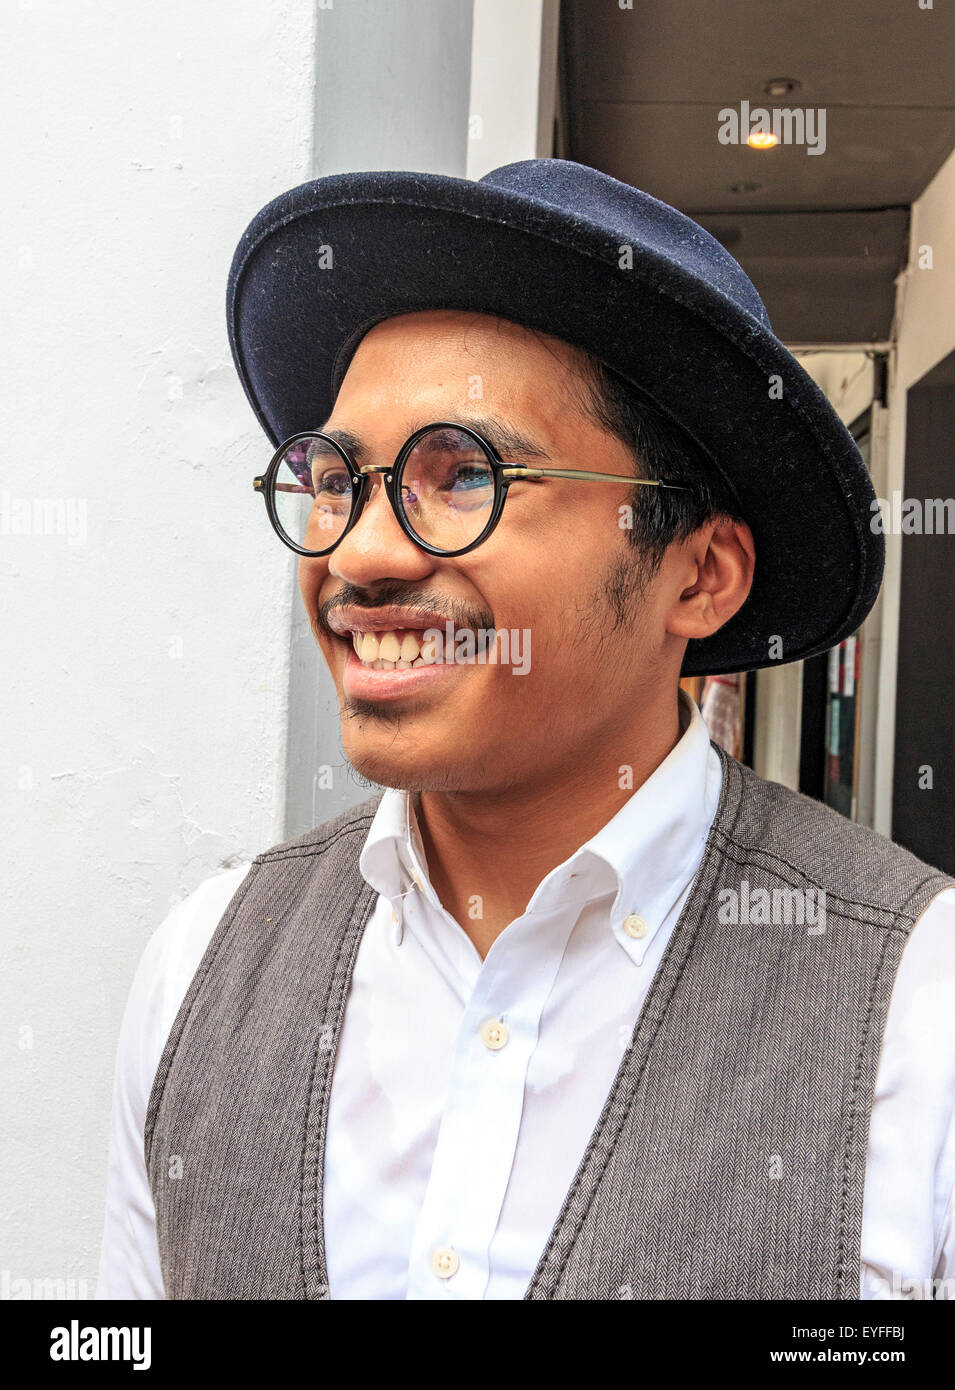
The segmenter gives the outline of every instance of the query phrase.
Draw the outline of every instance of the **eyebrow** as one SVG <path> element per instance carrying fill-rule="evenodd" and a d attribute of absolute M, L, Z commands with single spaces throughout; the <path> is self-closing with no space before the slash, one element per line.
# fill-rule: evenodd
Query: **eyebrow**
<path fill-rule="evenodd" d="M 526 458 L 545 459 L 550 458 L 550 453 L 543 444 L 494 416 L 469 416 L 442 422 L 423 419 L 408 430 L 408 437 L 425 424 L 444 423 L 468 426 L 487 440 L 505 461 L 511 456 Z M 369 451 L 359 436 L 345 429 L 327 429 L 322 425 L 320 432 L 333 438 L 357 460 Z M 319 445 L 314 452 L 328 452 L 322 451 Z"/>

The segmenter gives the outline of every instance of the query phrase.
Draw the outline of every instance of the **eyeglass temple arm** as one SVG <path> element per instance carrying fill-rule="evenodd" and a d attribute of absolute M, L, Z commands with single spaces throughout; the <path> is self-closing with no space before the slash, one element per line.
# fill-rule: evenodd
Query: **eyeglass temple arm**
<path fill-rule="evenodd" d="M 584 480 L 623 481 L 632 484 L 663 487 L 674 490 L 688 490 L 682 486 L 670 484 L 656 480 L 637 479 L 631 476 L 589 471 L 547 468 L 508 467 L 503 467 L 502 474 L 505 478 L 540 478 L 550 476 Z"/>
<path fill-rule="evenodd" d="M 502 476 L 509 479 L 532 478 L 540 478 L 550 476 L 581 480 L 622 481 L 632 484 L 663 487 L 672 490 L 686 490 L 683 486 L 670 484 L 657 480 L 638 479 L 631 476 L 589 471 L 590 470 L 540 469 L 512 466 L 507 466 L 502 469 Z M 310 488 L 300 485 L 278 483 L 273 485 L 276 491 L 302 493 L 311 492 Z M 359 470 L 364 474 L 389 471 L 389 465 L 365 465 Z M 253 489 L 260 492 L 264 487 L 264 478 L 256 477 L 253 481 Z"/>
<path fill-rule="evenodd" d="M 669 484 L 655 480 L 636 479 L 629 475 L 621 475 L 595 472 L 586 470 L 571 470 L 548 468 L 538 469 L 514 466 L 505 466 L 502 470 L 502 476 L 506 478 L 537 478 L 552 476 L 583 480 L 625 481 L 642 485 L 663 487 L 675 490 L 687 490 L 681 486 Z M 365 465 L 358 470 L 364 474 L 390 471 L 391 465 Z"/>
<path fill-rule="evenodd" d="M 276 483 L 272 485 L 275 491 L 279 491 L 312 494 L 312 489 L 303 485 Z M 253 478 L 253 489 L 260 492 L 264 490 L 265 482 L 264 478 L 260 477 Z"/>

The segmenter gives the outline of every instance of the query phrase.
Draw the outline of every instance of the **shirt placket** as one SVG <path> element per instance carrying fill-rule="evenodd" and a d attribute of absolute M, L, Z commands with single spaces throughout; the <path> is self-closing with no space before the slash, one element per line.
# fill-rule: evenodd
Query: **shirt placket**
<path fill-rule="evenodd" d="M 408 1297 L 415 1299 L 482 1299 L 490 1275 L 489 1248 L 496 1231 L 518 1143 L 528 1065 L 538 1040 L 541 1015 L 552 988 L 567 941 L 581 908 L 528 913 L 516 920 L 494 944 L 478 974 L 463 1014 L 428 1185 L 417 1223 L 410 1255 Z"/>

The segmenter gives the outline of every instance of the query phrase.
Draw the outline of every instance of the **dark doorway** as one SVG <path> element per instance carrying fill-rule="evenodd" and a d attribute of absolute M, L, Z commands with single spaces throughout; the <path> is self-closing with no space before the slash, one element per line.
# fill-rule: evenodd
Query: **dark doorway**
<path fill-rule="evenodd" d="M 901 598 L 892 818 L 892 837 L 924 860 L 948 872 L 955 872 L 955 741 L 949 703 L 955 684 L 955 611 L 952 580 L 955 539 L 953 524 L 954 501 L 947 510 L 943 502 L 955 495 L 952 442 L 955 438 L 955 351 L 908 391 L 904 499 L 916 499 L 921 509 L 921 530 L 906 535 L 905 511 L 902 515 Z M 931 512 L 926 500 L 941 498 L 943 505 Z M 890 508 L 893 524 L 899 521 L 896 505 Z"/>

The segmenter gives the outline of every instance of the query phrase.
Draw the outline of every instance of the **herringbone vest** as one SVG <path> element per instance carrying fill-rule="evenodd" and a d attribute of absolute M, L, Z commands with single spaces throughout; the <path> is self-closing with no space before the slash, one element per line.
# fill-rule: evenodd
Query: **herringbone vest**
<path fill-rule="evenodd" d="M 954 881 L 901 848 L 817 803 L 761 778 L 717 749 L 723 765 L 723 789 L 700 869 L 658 969 L 608 1098 L 525 1296 L 536 1299 L 858 1298 L 862 1207 L 870 1107 L 891 989 L 907 934 L 930 898 Z M 323 1239 L 322 1202 L 326 1125 L 333 1068 L 355 957 L 376 896 L 359 875 L 358 861 L 379 797 L 257 857 L 212 938 L 171 1029 L 153 1084 L 144 1131 L 165 1292 L 173 1299 L 319 1299 L 329 1297 Z M 783 910 L 727 922 L 726 888 L 752 903 L 761 888 L 792 903 L 792 892 L 825 891 L 825 931 Z"/>

